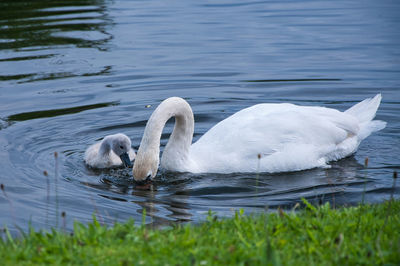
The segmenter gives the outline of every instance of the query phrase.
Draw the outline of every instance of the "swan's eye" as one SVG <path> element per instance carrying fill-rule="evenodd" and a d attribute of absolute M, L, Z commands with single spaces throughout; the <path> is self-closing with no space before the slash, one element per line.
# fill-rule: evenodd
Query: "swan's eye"
<path fill-rule="evenodd" d="M 122 146 L 119 147 L 123 150 L 125 148 Z"/>

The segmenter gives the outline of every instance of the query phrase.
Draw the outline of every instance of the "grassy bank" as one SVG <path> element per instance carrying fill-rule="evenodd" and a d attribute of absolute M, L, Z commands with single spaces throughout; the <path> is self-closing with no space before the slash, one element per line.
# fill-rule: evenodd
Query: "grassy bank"
<path fill-rule="evenodd" d="M 0 260 L 2 265 L 53 263 L 105 265 L 193 265 L 237 264 L 254 265 L 309 265 L 368 264 L 372 265 L 383 264 L 400 265 L 400 201 L 392 201 L 376 205 L 367 205 L 356 207 L 333 209 L 327 204 L 320 207 L 315 207 L 308 204 L 305 209 L 295 213 L 279 211 L 277 213 L 247 216 L 238 213 L 232 219 L 220 219 L 210 215 L 205 222 L 198 225 L 184 225 L 161 229 L 150 229 L 144 226 L 136 226 L 131 222 L 107 228 L 95 221 L 87 226 L 76 224 L 73 235 L 55 231 L 48 233 L 31 232 L 24 238 L 0 241 Z"/>

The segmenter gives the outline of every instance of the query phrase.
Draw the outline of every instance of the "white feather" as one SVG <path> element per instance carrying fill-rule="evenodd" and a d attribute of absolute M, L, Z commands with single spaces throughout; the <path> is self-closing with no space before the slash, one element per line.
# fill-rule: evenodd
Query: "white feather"
<path fill-rule="evenodd" d="M 136 166 L 141 153 L 145 155 L 140 160 L 155 160 L 158 166 L 159 141 L 165 122 L 172 116 L 177 117 L 175 127 L 161 159 L 161 167 L 167 170 L 184 172 L 203 173 L 261 172 L 280 172 L 302 170 L 317 167 L 328 167 L 327 162 L 334 160 L 338 160 L 354 153 L 363 139 L 373 132 L 384 128 L 386 123 L 382 121 L 373 121 L 381 99 L 380 93 L 372 99 L 367 99 L 344 112 L 324 107 L 306 106 L 300 106 L 286 103 L 282 104 L 258 104 L 242 110 L 232 115 L 214 126 L 195 143 L 190 145 L 192 138 L 194 121 L 190 106 L 181 98 L 173 97 L 166 100 L 155 110 L 146 127 L 145 133 L 140 146 L 134 168 L 134 178 L 141 179 L 140 173 L 146 173 L 146 169 L 138 169 L 152 164 L 141 162 Z M 155 176 L 154 166 L 151 172 Z"/>

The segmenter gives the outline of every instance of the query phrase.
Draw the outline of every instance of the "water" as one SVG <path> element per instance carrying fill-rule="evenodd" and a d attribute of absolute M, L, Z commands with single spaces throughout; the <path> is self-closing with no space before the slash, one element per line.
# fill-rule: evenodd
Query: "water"
<path fill-rule="evenodd" d="M 328 201 L 336 205 L 358 204 L 362 201 L 379 202 L 400 195 L 400 189 L 392 190 L 392 174 L 400 165 L 399 137 L 400 85 L 400 4 L 396 1 L 264 1 L 103 1 L 99 0 L 49 1 L 18 1 L 5 0 L 0 3 L 0 177 L 4 190 L 0 197 L 0 224 L 9 226 L 15 234 L 16 226 L 26 230 L 29 222 L 35 229 L 46 229 L 56 226 L 71 229 L 74 220 L 89 222 L 95 212 L 100 222 L 109 223 L 133 218 L 140 223 L 146 209 L 146 222 L 158 225 L 184 221 L 202 221 L 209 209 L 221 216 L 229 216 L 242 207 L 248 213 L 279 207 L 290 208 L 305 198 L 313 202 Z M 160 101 L 171 96 L 180 96 L 188 100 L 194 110 L 196 123 L 194 141 L 214 124 L 241 109 L 260 102 L 289 102 L 305 105 L 321 105 L 342 110 L 365 98 L 380 92 L 384 95 L 377 117 L 388 122 L 388 127 L 364 140 L 355 156 L 333 163 L 331 168 L 279 174 L 235 174 L 231 175 L 159 173 L 152 186 L 138 186 L 133 184 L 130 169 L 96 171 L 85 168 L 82 157 L 87 146 L 109 134 L 122 132 L 131 137 L 133 145 L 137 150 L 147 119 Z M 169 123 L 162 138 L 162 149 L 166 142 L 173 126 Z M 368 167 L 364 168 L 364 159 L 369 157 Z M 54 152 L 58 153 L 57 168 Z"/>

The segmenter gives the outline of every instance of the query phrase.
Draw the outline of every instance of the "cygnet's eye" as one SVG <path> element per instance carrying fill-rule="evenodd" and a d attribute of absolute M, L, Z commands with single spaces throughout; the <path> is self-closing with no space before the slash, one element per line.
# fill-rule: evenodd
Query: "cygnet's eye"
<path fill-rule="evenodd" d="M 123 150 L 125 148 L 122 146 L 119 147 Z"/>

